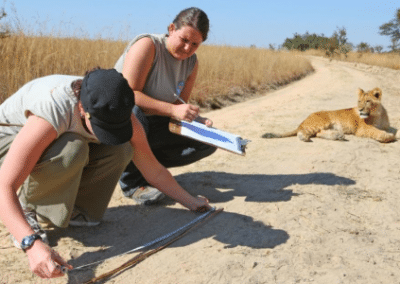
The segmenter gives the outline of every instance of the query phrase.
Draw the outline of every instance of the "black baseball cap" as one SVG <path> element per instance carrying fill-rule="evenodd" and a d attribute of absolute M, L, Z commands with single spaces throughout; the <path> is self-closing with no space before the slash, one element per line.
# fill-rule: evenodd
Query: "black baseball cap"
<path fill-rule="evenodd" d="M 127 81 L 122 75 L 114 69 L 99 69 L 89 73 L 83 78 L 80 95 L 80 99 L 83 107 L 89 118 L 94 133 L 100 142 L 107 145 L 117 145 L 125 143 L 131 139 L 133 132 L 131 120 L 132 109 L 134 106 L 134 94 Z"/>

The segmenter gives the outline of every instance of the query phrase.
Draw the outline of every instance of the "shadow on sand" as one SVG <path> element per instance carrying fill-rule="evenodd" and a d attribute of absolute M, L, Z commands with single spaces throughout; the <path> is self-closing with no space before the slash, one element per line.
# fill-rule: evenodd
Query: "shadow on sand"
<path fill-rule="evenodd" d="M 80 254 L 78 250 L 76 258 L 72 258 L 69 263 L 76 267 L 115 256 L 140 246 L 177 229 L 191 221 L 200 215 L 184 209 L 170 208 L 162 206 L 153 206 L 147 207 L 126 205 L 107 209 L 104 220 L 98 227 L 58 229 L 48 233 L 51 244 L 55 245 L 60 238 L 68 237 L 80 242 L 86 247 L 104 247 L 105 249 Z M 356 183 L 352 180 L 329 173 L 315 173 L 299 175 L 267 175 L 235 174 L 219 172 L 199 172 L 182 174 L 176 177 L 179 183 L 193 195 L 205 195 L 213 203 L 222 203 L 231 200 L 237 196 L 244 196 L 246 202 L 286 202 L 296 195 L 289 187 L 296 184 L 319 184 L 331 186 L 338 185 L 351 185 Z M 245 215 L 224 211 L 205 224 L 197 228 L 169 247 L 183 247 L 207 238 L 212 238 L 224 244 L 226 249 L 238 246 L 243 246 L 255 249 L 272 248 L 284 243 L 289 239 L 289 235 L 286 231 L 274 228 Z M 94 277 L 95 265 L 86 269 L 69 271 L 69 284 L 82 283 Z M 169 200 L 164 201 L 164 205 L 175 201 Z"/>

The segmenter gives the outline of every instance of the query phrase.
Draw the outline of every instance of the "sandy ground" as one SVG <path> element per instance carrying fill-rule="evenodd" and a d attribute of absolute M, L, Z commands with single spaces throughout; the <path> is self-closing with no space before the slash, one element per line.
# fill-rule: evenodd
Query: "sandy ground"
<path fill-rule="evenodd" d="M 302 142 L 295 137 L 282 139 L 264 139 L 260 136 L 266 132 L 292 131 L 310 113 L 319 110 L 347 108 L 356 106 L 356 91 L 358 87 L 368 90 L 379 86 L 383 91 L 383 103 L 388 112 L 392 127 L 399 129 L 400 72 L 361 64 L 333 62 L 318 58 L 311 58 L 316 73 L 268 95 L 206 114 L 217 127 L 251 140 L 245 157 L 218 150 L 214 155 L 192 165 L 171 170 L 181 184 L 193 195 L 203 195 L 209 198 L 212 205 L 225 210 L 169 247 L 157 253 L 130 269 L 102 283 L 331 283 L 400 283 L 400 194 L 399 190 L 400 142 L 384 144 L 369 139 L 346 136 L 348 142 L 330 141 L 315 138 L 311 143 Z M 185 224 L 198 215 L 169 200 L 158 206 L 144 208 L 123 197 L 119 189 L 115 193 L 103 223 L 98 227 L 87 229 L 49 230 L 49 237 L 53 247 L 73 265 L 77 266 L 115 255 L 144 244 Z M 112 269 L 134 256 L 128 255 L 115 258 L 82 271 L 72 271 L 63 278 L 43 281 L 30 273 L 24 254 L 11 246 L 6 229 L 0 223 L 0 283 L 81 283 Z"/>

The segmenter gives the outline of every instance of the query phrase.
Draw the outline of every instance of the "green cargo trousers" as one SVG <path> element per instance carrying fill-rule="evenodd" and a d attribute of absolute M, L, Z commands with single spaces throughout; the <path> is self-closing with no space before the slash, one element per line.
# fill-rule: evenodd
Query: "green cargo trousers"
<path fill-rule="evenodd" d="M 58 227 L 67 227 L 74 207 L 86 214 L 95 221 L 100 221 L 106 210 L 121 174 L 133 157 L 133 149 L 129 142 L 116 146 L 91 143 L 83 137 L 75 133 L 64 133 L 51 144 L 42 155 L 30 175 L 21 186 L 19 193 L 19 200 L 26 208 L 35 210 L 38 215 L 50 221 Z M 15 135 L 0 137 L 0 163 L 2 164 Z"/>

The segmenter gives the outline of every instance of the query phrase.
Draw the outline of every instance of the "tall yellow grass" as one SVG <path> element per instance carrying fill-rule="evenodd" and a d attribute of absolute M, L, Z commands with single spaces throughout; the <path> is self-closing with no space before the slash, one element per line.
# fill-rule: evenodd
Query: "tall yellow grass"
<path fill-rule="evenodd" d="M 351 62 L 356 62 L 376 66 L 384 67 L 393 69 L 400 70 L 400 53 L 381 53 L 359 52 L 350 52 L 347 54 L 347 58 L 343 55 L 334 55 L 333 59 Z M 327 57 L 324 51 L 318 50 L 311 50 L 304 52 L 305 55 L 309 55 L 322 56 Z"/>
<path fill-rule="evenodd" d="M 29 81 L 36 78 L 51 74 L 64 74 L 83 75 L 85 71 L 95 66 L 100 66 L 104 68 L 112 68 L 126 46 L 125 41 L 95 40 L 67 38 L 26 36 L 22 34 L 15 35 L 0 40 L 0 88 L 1 102 Z M 192 95 L 192 101 L 204 106 L 218 98 L 222 98 L 239 93 L 244 96 L 249 92 L 255 92 L 287 83 L 303 76 L 313 70 L 308 60 L 294 54 L 285 52 L 276 52 L 264 49 L 202 45 L 197 52 L 200 64 L 200 69 Z"/>
<path fill-rule="evenodd" d="M 223 46 L 211 46 L 205 45 L 197 52 L 199 60 L 199 73 L 192 96 L 193 100 L 202 105 L 237 94 L 242 95 L 250 94 L 283 85 L 300 78 L 313 71 L 313 68 L 308 60 L 293 53 L 283 52 L 276 52 L 272 50 Z"/>
<path fill-rule="evenodd" d="M 71 38 L 39 37 L 32 37 L 21 34 L 2 39 L 0 39 L 0 89 L 1 99 L 3 100 L 12 94 L 30 80 L 47 75 L 54 74 L 64 74 L 83 75 L 85 71 L 95 66 L 100 66 L 106 68 L 112 67 L 114 62 L 118 59 L 118 53 L 123 51 L 124 45 L 122 42 L 115 42 L 100 40 L 83 40 Z"/>

